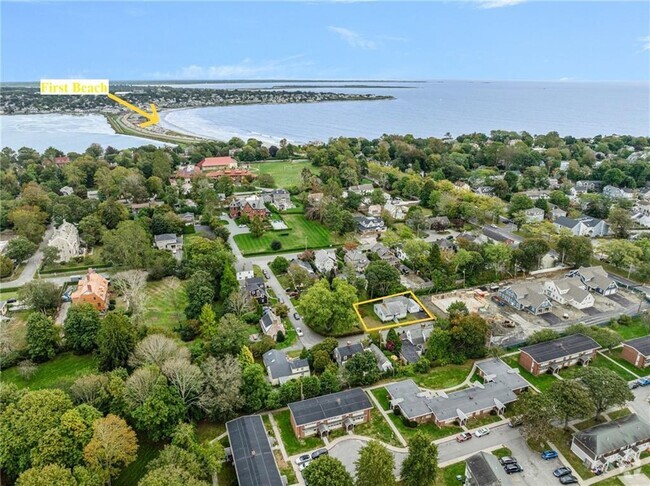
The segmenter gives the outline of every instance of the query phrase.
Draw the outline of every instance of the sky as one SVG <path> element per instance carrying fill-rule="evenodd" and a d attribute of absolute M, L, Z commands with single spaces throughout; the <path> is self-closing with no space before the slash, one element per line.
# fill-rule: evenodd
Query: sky
<path fill-rule="evenodd" d="M 541 2 L 529 0 L 468 0 L 404 3 L 346 0 L 301 2 L 129 2 L 97 1 L 91 2 L 1 1 L 1 80 L 5 82 L 36 81 L 42 78 L 106 78 L 111 80 L 246 79 L 387 79 L 402 80 L 452 79 L 473 80 L 616 81 L 649 81 L 650 72 L 650 2 L 558 2 Z"/>

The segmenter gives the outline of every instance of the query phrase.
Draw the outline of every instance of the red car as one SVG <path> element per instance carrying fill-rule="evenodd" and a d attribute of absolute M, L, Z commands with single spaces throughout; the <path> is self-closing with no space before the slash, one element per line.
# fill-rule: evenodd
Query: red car
<path fill-rule="evenodd" d="M 472 439 L 472 434 L 468 432 L 466 432 L 459 434 L 456 438 L 457 442 L 463 442 Z"/>

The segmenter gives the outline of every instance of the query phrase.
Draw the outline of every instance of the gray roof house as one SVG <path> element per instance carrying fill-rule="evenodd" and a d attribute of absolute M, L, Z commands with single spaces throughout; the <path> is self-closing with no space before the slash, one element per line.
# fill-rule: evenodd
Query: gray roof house
<path fill-rule="evenodd" d="M 574 278 L 578 278 L 588 290 L 593 291 L 606 296 L 617 292 L 618 286 L 614 279 L 600 266 L 594 266 L 590 267 L 580 267 L 579 269 L 571 271 L 567 276 Z"/>
<path fill-rule="evenodd" d="M 498 296 L 511 306 L 519 310 L 525 310 L 535 315 L 539 315 L 550 311 L 551 307 L 551 302 L 544 294 L 542 286 L 538 283 L 526 282 L 511 285 L 500 290 Z"/>
<path fill-rule="evenodd" d="M 579 280 L 565 277 L 561 279 L 544 282 L 544 294 L 553 300 L 562 304 L 570 305 L 575 308 L 580 309 L 590 308 L 594 305 L 595 300 L 592 294 L 586 290 Z"/>
<path fill-rule="evenodd" d="M 512 484 L 496 456 L 488 452 L 481 451 L 471 456 L 466 460 L 465 477 L 465 486 L 509 486 Z"/>
<path fill-rule="evenodd" d="M 362 184 L 360 185 L 356 185 L 348 187 L 347 191 L 353 193 L 360 195 L 364 195 L 369 194 L 374 190 L 374 188 L 372 184 Z"/>
<path fill-rule="evenodd" d="M 571 231 L 574 236 L 582 236 L 599 237 L 606 236 L 609 232 L 609 225 L 603 220 L 586 216 L 583 216 L 576 219 L 569 218 L 564 216 L 560 216 L 553 222 L 557 229 L 567 229 Z"/>
<path fill-rule="evenodd" d="M 359 233 L 380 232 L 384 231 L 386 227 L 382 218 L 378 217 L 356 216 L 358 217 L 354 217 L 357 226 L 357 230 Z"/>
<path fill-rule="evenodd" d="M 285 335 L 286 331 L 281 319 L 275 314 L 271 308 L 265 307 L 262 316 L 259 322 L 262 330 L 264 334 L 271 337 L 275 340 L 277 340 L 277 336 L 280 331 Z"/>
<path fill-rule="evenodd" d="M 623 347 L 621 357 L 639 368 L 645 368 L 650 366 L 650 335 L 626 341 L 622 343 Z"/>
<path fill-rule="evenodd" d="M 337 264 L 336 255 L 333 250 L 326 250 L 322 249 L 318 250 L 314 253 L 314 264 L 316 268 L 321 274 L 325 274 L 337 268 Z"/>
<path fill-rule="evenodd" d="M 262 193 L 262 197 L 265 203 L 269 203 L 276 207 L 280 211 L 288 209 L 295 207 L 291 201 L 290 194 L 287 190 L 283 189 L 275 189 L 271 191 L 266 191 Z"/>
<path fill-rule="evenodd" d="M 238 281 L 243 281 L 249 278 L 253 278 L 254 274 L 253 265 L 249 261 L 243 260 L 238 260 L 235 264 L 236 277 Z"/>
<path fill-rule="evenodd" d="M 529 383 L 519 375 L 518 370 L 511 368 L 498 358 L 492 358 L 476 363 L 478 373 L 484 379 L 484 383 L 474 382 L 471 387 L 448 393 L 441 391 L 422 390 L 410 379 L 386 385 L 390 400 L 391 407 L 399 410 L 402 415 L 409 420 L 420 423 L 432 421 L 440 426 L 458 422 L 463 425 L 471 418 L 492 412 L 503 413 L 505 406 L 517 400 L 517 394 L 529 388 Z"/>
<path fill-rule="evenodd" d="M 603 188 L 602 194 L 607 196 L 613 199 L 625 199 L 632 200 L 634 197 L 634 190 L 627 188 L 620 188 L 612 185 L 608 185 Z"/>
<path fill-rule="evenodd" d="M 382 322 L 395 321 L 406 318 L 409 313 L 417 313 L 422 311 L 422 310 L 418 303 L 414 300 L 405 296 L 394 296 L 396 297 L 385 298 L 381 302 L 373 304 L 373 310 Z"/>
<path fill-rule="evenodd" d="M 241 486 L 256 486 L 260 485 L 271 486 L 283 486 L 284 483 L 278 469 L 264 423 L 260 415 L 252 415 L 237 418 L 226 423 L 226 427 L 230 444 L 228 448 L 237 476 L 237 483 Z"/>
<path fill-rule="evenodd" d="M 156 247 L 161 250 L 171 251 L 175 253 L 183 247 L 183 237 L 178 237 L 172 233 L 154 235 L 154 243 Z"/>
<path fill-rule="evenodd" d="M 539 208 L 535 207 L 525 210 L 524 209 L 524 213 L 527 223 L 541 222 L 544 218 L 544 210 Z"/>
<path fill-rule="evenodd" d="M 284 353 L 278 350 L 272 349 L 263 354 L 263 359 L 264 365 L 267 371 L 271 385 L 279 385 L 293 379 L 310 376 L 309 364 L 307 359 L 291 359 Z"/>
<path fill-rule="evenodd" d="M 358 353 L 364 352 L 364 346 L 360 343 L 355 343 L 353 344 L 349 343 L 346 345 L 335 348 L 333 353 L 336 361 L 339 366 L 342 366 L 347 360 L 353 356 Z"/>
<path fill-rule="evenodd" d="M 369 261 L 367 257 L 364 253 L 360 251 L 355 249 L 346 252 L 344 258 L 345 264 L 350 265 L 354 268 L 356 272 L 360 273 L 364 272 L 366 268 L 369 264 Z"/>
<path fill-rule="evenodd" d="M 650 449 L 650 425 L 635 414 L 631 414 L 623 418 L 595 426 L 574 434 L 570 450 L 593 468 L 601 468 L 605 471 L 609 465 L 615 462 L 625 462 L 638 460 L 642 452 Z"/>
<path fill-rule="evenodd" d="M 597 342 L 590 337 L 580 334 L 575 334 L 548 341 L 535 344 L 521 348 L 519 360 L 519 364 L 534 375 L 537 376 L 550 371 L 554 373 L 563 368 L 578 364 L 587 365 L 595 355 L 597 350 L 601 347 Z"/>
<path fill-rule="evenodd" d="M 378 367 L 382 372 L 386 372 L 391 371 L 394 369 L 393 365 L 388 357 L 373 343 L 368 349 L 374 354 L 377 360 Z"/>
<path fill-rule="evenodd" d="M 268 294 L 266 290 L 266 286 L 262 277 L 255 277 L 253 278 L 246 278 L 243 281 L 243 288 L 248 292 L 251 297 L 256 299 L 260 304 L 266 304 L 268 301 Z"/>
<path fill-rule="evenodd" d="M 400 338 L 402 346 L 399 355 L 402 361 L 406 363 L 415 363 L 419 360 L 422 353 L 424 351 L 425 345 L 433 329 L 433 323 L 429 321 L 415 324 L 395 329 Z M 384 330 L 379 332 L 382 339 L 385 344 L 389 330 Z"/>

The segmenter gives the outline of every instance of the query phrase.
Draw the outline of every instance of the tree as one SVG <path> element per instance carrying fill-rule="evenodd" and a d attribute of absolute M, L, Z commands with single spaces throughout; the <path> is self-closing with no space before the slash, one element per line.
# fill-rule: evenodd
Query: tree
<path fill-rule="evenodd" d="M 39 486 L 46 485 L 69 486 L 77 486 L 78 482 L 73 475 L 70 469 L 65 468 L 57 464 L 50 464 L 40 467 L 34 467 L 22 473 L 16 482 L 17 486 Z"/>
<path fill-rule="evenodd" d="M 79 223 L 79 230 L 81 237 L 85 243 L 91 246 L 94 246 L 100 242 L 102 234 L 107 228 L 103 224 L 98 214 L 93 213 L 83 218 Z"/>
<path fill-rule="evenodd" d="M 343 486 L 353 486 L 353 480 L 343 464 L 337 459 L 328 455 L 324 455 L 315 460 L 310 462 L 303 472 L 304 481 L 311 486 L 328 486 L 332 485 Z"/>
<path fill-rule="evenodd" d="M 388 350 L 398 355 L 402 347 L 402 342 L 394 328 L 392 328 L 388 331 L 384 347 Z"/>
<path fill-rule="evenodd" d="M 111 264 L 128 268 L 145 268 L 151 244 L 149 235 L 142 225 L 136 221 L 123 221 L 118 224 L 116 229 L 104 232 L 102 237 L 104 248 L 103 255 Z"/>
<path fill-rule="evenodd" d="M 386 262 L 380 260 L 371 262 L 366 269 L 364 273 L 367 281 L 367 289 L 370 297 L 373 298 L 377 296 L 384 296 L 397 291 L 401 288 L 399 271 L 393 266 Z"/>
<path fill-rule="evenodd" d="M 22 287 L 18 293 L 18 298 L 28 307 L 43 312 L 49 311 L 57 308 L 60 300 L 60 289 L 54 283 L 38 280 L 33 280 Z"/>
<path fill-rule="evenodd" d="M 591 239 L 584 236 L 560 236 L 560 237 L 557 243 L 557 250 L 561 256 L 561 262 L 578 267 L 589 265 L 593 254 Z"/>
<path fill-rule="evenodd" d="M 126 312 L 131 311 L 132 318 L 137 322 L 139 317 L 145 311 L 145 305 L 146 295 L 144 291 L 147 279 L 147 272 L 140 270 L 127 270 L 129 271 L 118 272 L 112 279 L 111 284 L 124 298 L 126 302 Z"/>
<path fill-rule="evenodd" d="M 396 482 L 393 471 L 394 467 L 394 455 L 384 447 L 380 442 L 373 440 L 360 449 L 358 458 L 355 462 L 356 476 L 356 486 L 394 486 Z"/>
<path fill-rule="evenodd" d="M 613 371 L 605 368 L 589 367 L 585 367 L 579 371 L 577 377 L 583 384 L 591 398 L 594 405 L 595 417 L 598 420 L 602 412 L 614 406 L 622 406 L 628 401 L 634 399 L 634 395 L 630 390 L 626 381 Z"/>
<path fill-rule="evenodd" d="M 210 353 L 214 356 L 221 357 L 229 354 L 234 356 L 238 354 L 242 347 L 249 342 L 248 326 L 239 318 L 233 314 L 226 314 L 220 320 L 215 333 L 209 344 Z"/>
<path fill-rule="evenodd" d="M 119 224 L 121 222 L 128 219 L 128 209 L 123 204 L 119 203 L 113 199 L 110 199 L 99 204 L 97 212 L 102 224 L 109 229 L 115 229 Z"/>
<path fill-rule="evenodd" d="M 224 269 L 223 273 L 220 280 L 220 295 L 221 299 L 225 301 L 232 292 L 238 291 L 240 287 L 239 282 L 237 279 L 232 265 L 227 265 Z"/>
<path fill-rule="evenodd" d="M 60 335 L 59 330 L 55 325 L 53 321 L 44 314 L 34 312 L 28 317 L 27 322 L 26 340 L 27 342 L 29 355 L 34 361 L 39 362 L 50 360 L 55 356 L 59 348 L 60 342 Z"/>
<path fill-rule="evenodd" d="M 184 358 L 176 357 L 165 361 L 162 366 L 162 372 L 165 376 L 170 384 L 176 389 L 187 410 L 198 404 L 202 393 L 204 384 L 203 375 L 199 367 L 191 363 L 188 358 Z"/>
<path fill-rule="evenodd" d="M 495 271 L 495 276 L 498 277 L 499 272 L 510 262 L 512 255 L 512 249 L 503 243 L 499 243 L 495 244 L 488 244 L 484 245 L 483 249 L 487 262 L 491 263 Z"/>
<path fill-rule="evenodd" d="M 25 206 L 13 210 L 8 214 L 8 218 L 13 224 L 13 228 L 16 234 L 24 237 L 36 245 L 42 240 L 46 229 L 45 222 L 47 218 L 47 214 L 38 209 L 33 207 Z"/>
<path fill-rule="evenodd" d="M 522 268 L 529 271 L 534 269 L 538 269 L 541 265 L 541 258 L 549 251 L 550 247 L 547 241 L 541 238 L 531 238 L 524 241 L 520 244 L 518 249 L 520 250 L 523 257 L 519 263 Z"/>
<path fill-rule="evenodd" d="M 170 436 L 173 431 L 175 426 L 186 417 L 187 410 L 184 403 L 177 391 L 168 385 L 164 376 L 158 375 L 148 394 L 137 407 L 130 406 L 130 415 L 133 421 L 134 426 L 139 430 L 147 433 L 150 438 L 155 441 L 159 441 Z M 147 370 L 145 368 L 136 371 Z"/>
<path fill-rule="evenodd" d="M 261 409 L 264 405 L 267 397 L 270 392 L 271 387 L 266 378 L 264 370 L 259 364 L 248 365 L 243 371 L 241 392 L 244 398 L 244 409 L 248 412 L 252 413 Z"/>
<path fill-rule="evenodd" d="M 204 304 L 201 310 L 201 313 L 199 317 L 199 320 L 201 324 L 201 334 L 204 339 L 212 339 L 216 334 L 217 330 L 217 326 L 216 315 L 213 308 L 211 304 Z"/>
<path fill-rule="evenodd" d="M 203 306 L 212 304 L 215 296 L 215 291 L 212 279 L 206 271 L 199 270 L 195 272 L 189 280 L 186 286 L 186 291 L 188 302 L 185 310 L 185 314 L 188 319 L 197 319 L 201 313 Z"/>
<path fill-rule="evenodd" d="M 550 329 L 543 329 L 533 333 L 533 334 L 529 336 L 526 342 L 528 346 L 529 345 L 550 341 L 561 337 L 558 332 Z"/>
<path fill-rule="evenodd" d="M 28 391 L 12 403 L 8 404 L 0 416 L 0 462 L 4 471 L 11 477 L 15 479 L 21 472 L 30 468 L 32 464 L 32 451 L 36 450 L 39 444 L 48 431 L 59 426 L 61 418 L 65 412 L 72 408 L 72 403 L 70 399 L 62 390 L 55 389 L 51 390 Z"/>
<path fill-rule="evenodd" d="M 320 376 L 321 395 L 328 394 L 337 392 L 341 390 L 341 382 L 338 376 L 337 372 L 337 368 L 334 366 L 329 366 Z"/>
<path fill-rule="evenodd" d="M 147 473 L 138 483 L 139 486 L 210 486 L 208 482 L 198 479 L 185 469 L 174 465 L 168 465 L 152 469 L 150 469 Z"/>
<path fill-rule="evenodd" d="M 298 308 L 306 324 L 318 332 L 326 334 L 334 332 L 339 333 L 349 330 L 355 321 L 355 317 L 352 304 L 357 300 L 355 288 L 340 278 L 334 278 L 331 287 L 327 279 L 319 280 L 306 292 L 302 296 L 298 304 Z"/>
<path fill-rule="evenodd" d="M 11 259 L 4 255 L 0 255 L 0 278 L 4 278 L 9 276 L 13 273 L 14 269 L 14 265 Z"/>
<path fill-rule="evenodd" d="M 453 352 L 458 356 L 462 356 L 475 359 L 485 357 L 486 353 L 486 347 L 490 330 L 490 325 L 479 315 L 474 313 L 472 314 L 462 315 L 453 321 L 450 331 L 449 330 Z"/>
<path fill-rule="evenodd" d="M 43 265 L 47 266 L 52 264 L 59 260 L 60 255 L 60 251 L 57 247 L 51 246 L 47 246 L 43 251 Z"/>
<path fill-rule="evenodd" d="M 573 418 L 585 418 L 594 412 L 594 405 L 588 392 L 582 384 L 575 380 L 563 380 L 554 382 L 548 392 L 553 402 L 554 409 L 559 417 L 563 420 L 564 428 L 567 429 L 569 421 Z"/>
<path fill-rule="evenodd" d="M 634 227 L 634 222 L 629 211 L 619 206 L 616 206 L 610 210 L 608 219 L 611 229 L 616 237 L 624 239 L 628 238 L 629 232 Z"/>
<path fill-rule="evenodd" d="M 9 241 L 5 251 L 5 255 L 16 262 L 20 263 L 32 256 L 39 246 L 23 236 L 17 236 Z"/>
<path fill-rule="evenodd" d="M 250 234 L 255 238 L 261 237 L 264 233 L 264 224 L 263 220 L 259 217 L 255 217 L 250 221 L 249 226 Z"/>
<path fill-rule="evenodd" d="M 522 420 L 521 430 L 524 436 L 531 441 L 541 443 L 547 440 L 549 435 L 554 429 L 552 423 L 557 415 L 555 410 L 553 401 L 548 393 L 536 394 L 530 391 L 526 391 L 518 396 L 518 399 L 514 406 L 514 412 Z"/>
<path fill-rule="evenodd" d="M 270 246 L 272 250 L 277 251 L 281 249 L 282 247 L 282 243 L 278 240 L 273 240 Z"/>
<path fill-rule="evenodd" d="M 403 483 L 407 486 L 432 486 L 435 482 L 438 472 L 438 451 L 437 446 L 433 443 L 424 435 L 418 432 L 410 441 L 408 445 L 408 454 L 401 467 L 401 478 Z"/>
<path fill-rule="evenodd" d="M 318 350 L 312 354 L 313 356 L 313 365 L 314 371 L 318 373 L 323 371 L 329 366 L 333 363 L 328 352 L 324 350 Z"/>
<path fill-rule="evenodd" d="M 509 207 L 508 209 L 510 216 L 518 212 L 533 208 L 534 204 L 533 200 L 525 194 L 514 194 L 511 198 Z"/>
<path fill-rule="evenodd" d="M 97 334 L 101 325 L 100 314 L 91 304 L 85 303 L 71 305 L 64 323 L 64 334 L 67 345 L 77 354 L 83 354 L 93 351 L 97 345 Z"/>
<path fill-rule="evenodd" d="M 243 345 L 238 356 L 238 360 L 241 366 L 245 367 L 251 364 L 254 364 L 254 357 L 249 347 Z"/>
<path fill-rule="evenodd" d="M 644 255 L 643 254 L 643 250 L 633 243 L 633 242 L 625 240 L 611 240 L 601 245 L 599 249 L 608 259 L 610 263 L 620 268 L 629 269 L 639 264 Z"/>
<path fill-rule="evenodd" d="M 199 406 L 211 419 L 219 421 L 226 421 L 233 417 L 235 412 L 243 405 L 243 398 L 240 390 L 242 386 L 242 369 L 237 359 L 232 356 L 226 356 L 222 359 L 218 360 L 210 356 L 201 364 L 205 384 L 204 391 L 199 400 Z"/>
<path fill-rule="evenodd" d="M 102 473 L 105 482 L 110 484 L 111 478 L 115 477 L 122 469 L 135 460 L 138 447 L 135 433 L 123 419 L 117 416 L 110 414 L 105 417 L 95 421 L 93 425 L 93 436 L 84 449 L 84 457 L 89 465 L 98 469 Z"/>
<path fill-rule="evenodd" d="M 276 187 L 275 181 L 272 175 L 267 173 L 263 173 L 258 176 L 257 180 L 257 184 L 259 187 L 268 188 L 272 188 Z"/>
<path fill-rule="evenodd" d="M 239 317 L 253 310 L 254 305 L 251 298 L 249 293 L 245 289 L 241 289 L 231 293 L 226 303 L 226 308 L 229 312 L 234 314 Z"/>
<path fill-rule="evenodd" d="M 278 256 L 269 265 L 275 274 L 281 274 L 286 273 L 289 267 L 289 261 L 284 257 Z"/>
<path fill-rule="evenodd" d="M 129 363 L 134 369 L 142 366 L 153 365 L 161 369 L 166 361 L 174 358 L 189 359 L 190 353 L 187 347 L 180 345 L 174 340 L 162 334 L 150 334 L 143 339 L 136 345 L 134 350 L 129 359 Z"/>
<path fill-rule="evenodd" d="M 79 404 L 88 404 L 99 410 L 103 410 L 107 407 L 109 399 L 108 390 L 109 379 L 105 375 L 95 374 L 81 376 L 77 378 L 70 388 L 70 394 L 75 402 Z"/>
<path fill-rule="evenodd" d="M 469 313 L 467 306 L 464 302 L 459 300 L 452 303 L 447 309 L 447 313 L 449 316 L 450 320 L 453 320 Z"/>
<path fill-rule="evenodd" d="M 113 312 L 109 312 L 103 320 L 97 336 L 97 340 L 99 360 L 98 366 L 101 371 L 109 371 L 119 367 L 125 367 L 137 341 L 137 336 L 135 328 L 128 318 L 121 313 Z"/>
<path fill-rule="evenodd" d="M 351 387 L 360 386 L 366 386 L 374 383 L 379 379 L 380 375 L 377 365 L 377 360 L 374 354 L 369 352 L 362 352 L 356 354 L 347 360 L 343 373 L 344 378 Z"/>

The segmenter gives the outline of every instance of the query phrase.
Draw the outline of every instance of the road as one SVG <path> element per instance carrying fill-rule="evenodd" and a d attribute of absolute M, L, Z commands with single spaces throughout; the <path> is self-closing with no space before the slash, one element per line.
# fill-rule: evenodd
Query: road
<path fill-rule="evenodd" d="M 40 268 L 43 258 L 43 251 L 49 241 L 53 231 L 53 227 L 50 225 L 46 230 L 42 241 L 38 249 L 27 261 L 19 277 L 11 281 L 5 282 L 3 283 L 3 287 L 20 287 L 32 281 Z"/>

